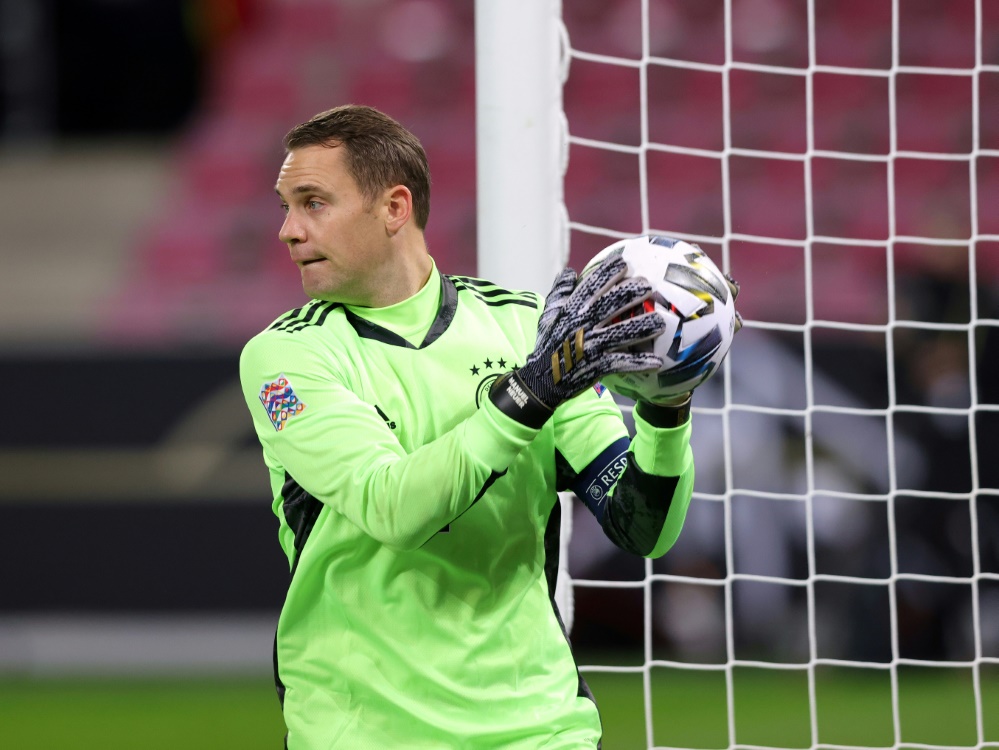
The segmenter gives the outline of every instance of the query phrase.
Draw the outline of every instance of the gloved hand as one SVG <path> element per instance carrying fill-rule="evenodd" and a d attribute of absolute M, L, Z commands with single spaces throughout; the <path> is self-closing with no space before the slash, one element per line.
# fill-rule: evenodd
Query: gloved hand
<path fill-rule="evenodd" d="M 625 351 L 626 347 L 654 338 L 664 332 L 667 323 L 660 314 L 654 311 L 612 322 L 615 316 L 651 297 L 653 289 L 646 279 L 639 277 L 624 279 L 628 265 L 616 255 L 604 261 L 577 283 L 575 272 L 567 268 L 556 278 L 539 321 L 535 348 L 523 366 L 500 378 L 490 390 L 490 399 L 505 413 L 524 424 L 538 428 L 544 424 L 558 405 L 593 385 L 600 378 L 611 373 L 652 370 L 662 367 L 662 360 L 654 354 Z"/>

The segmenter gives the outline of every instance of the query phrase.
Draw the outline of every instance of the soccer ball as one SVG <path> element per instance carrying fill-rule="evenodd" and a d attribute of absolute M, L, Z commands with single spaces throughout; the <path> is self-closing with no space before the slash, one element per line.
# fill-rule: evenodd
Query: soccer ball
<path fill-rule="evenodd" d="M 584 276 L 609 256 L 620 255 L 628 265 L 628 277 L 639 276 L 647 278 L 654 288 L 653 299 L 625 314 L 635 315 L 654 309 L 662 313 L 667 322 L 667 330 L 656 339 L 636 345 L 635 349 L 655 352 L 665 363 L 659 371 L 611 374 L 600 380 L 612 392 L 636 400 L 653 400 L 685 393 L 707 380 L 722 362 L 742 321 L 733 304 L 739 289 L 696 244 L 661 236 L 647 235 L 618 241 L 602 250 L 587 263 L 580 275 Z"/>

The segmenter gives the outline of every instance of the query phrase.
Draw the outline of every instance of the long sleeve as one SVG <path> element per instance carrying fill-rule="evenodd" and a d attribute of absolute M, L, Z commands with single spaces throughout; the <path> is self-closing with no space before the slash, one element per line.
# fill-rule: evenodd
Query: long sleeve
<path fill-rule="evenodd" d="M 563 414 L 556 412 L 557 455 L 556 464 L 559 488 L 572 490 L 588 507 L 600 523 L 607 537 L 617 546 L 634 554 L 649 557 L 660 557 L 674 544 L 682 528 L 691 499 L 695 473 L 690 441 L 691 423 L 689 417 L 676 427 L 657 427 L 636 407 L 635 412 L 636 435 L 630 441 L 622 423 L 618 432 L 608 429 L 593 429 L 597 423 L 620 418 L 619 410 L 608 392 L 587 393 L 562 407 Z"/>
<path fill-rule="evenodd" d="M 605 533 L 617 545 L 635 554 L 655 558 L 664 555 L 675 542 L 683 525 L 691 499 L 695 473 L 693 457 L 690 445 L 691 423 L 689 417 L 681 426 L 668 428 L 654 427 L 644 418 L 640 409 L 635 408 L 636 436 L 632 439 L 627 463 L 613 488 L 601 521 Z"/>
<path fill-rule="evenodd" d="M 360 399 L 341 380 L 349 377 L 349 367 L 338 368 L 316 350 L 290 335 L 253 338 L 244 350 L 240 363 L 241 383 L 268 464 L 283 467 L 286 485 L 289 477 L 308 494 L 335 510 L 376 540 L 394 549 L 415 549 L 470 507 L 497 474 L 501 474 L 537 433 L 503 416 L 486 400 L 483 406 L 438 438 L 407 453 L 376 408 Z M 293 403 L 298 411 L 282 420 L 275 416 L 274 397 Z"/>

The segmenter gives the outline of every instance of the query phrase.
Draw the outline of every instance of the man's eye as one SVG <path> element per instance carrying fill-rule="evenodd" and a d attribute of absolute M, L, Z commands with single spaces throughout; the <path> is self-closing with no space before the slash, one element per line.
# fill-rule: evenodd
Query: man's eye
<path fill-rule="evenodd" d="M 307 207 L 311 210 L 318 210 L 322 204 L 318 201 L 312 200 L 307 202 Z"/>
<path fill-rule="evenodd" d="M 288 204 L 284 203 L 283 202 L 280 206 L 280 207 L 283 213 L 287 214 L 289 210 L 289 208 Z"/>

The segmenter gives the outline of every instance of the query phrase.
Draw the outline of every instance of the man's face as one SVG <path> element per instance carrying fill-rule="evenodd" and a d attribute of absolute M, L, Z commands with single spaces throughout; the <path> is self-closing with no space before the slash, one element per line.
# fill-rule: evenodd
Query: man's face
<path fill-rule="evenodd" d="M 287 214 L 279 233 L 280 240 L 288 245 L 292 261 L 299 267 L 304 291 L 313 298 L 359 305 L 369 305 L 378 289 L 380 270 L 393 259 L 384 220 L 384 204 L 380 201 L 367 201 L 346 167 L 344 148 L 315 145 L 291 150 L 283 162 L 275 188 Z"/>

